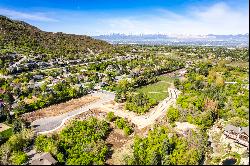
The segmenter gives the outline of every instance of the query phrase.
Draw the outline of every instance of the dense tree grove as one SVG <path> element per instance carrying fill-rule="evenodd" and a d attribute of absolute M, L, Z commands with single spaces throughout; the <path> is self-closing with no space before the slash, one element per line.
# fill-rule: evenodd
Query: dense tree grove
<path fill-rule="evenodd" d="M 147 138 L 135 137 L 133 146 L 133 150 L 132 154 L 124 158 L 126 164 L 131 165 L 198 165 L 202 163 L 204 156 L 206 148 L 206 136 L 200 132 L 196 133 L 191 130 L 187 137 L 179 136 L 170 129 L 166 127 L 157 127 L 150 131 Z"/>
<path fill-rule="evenodd" d="M 14 165 L 19 165 L 23 164 L 28 161 L 27 155 L 24 151 L 25 148 L 31 145 L 32 141 L 33 137 L 34 139 L 34 134 L 31 130 L 27 129 L 25 129 L 20 132 L 13 135 L 8 139 L 8 141 L 0 146 L 0 164 L 3 165 L 13 164 Z"/>
<path fill-rule="evenodd" d="M 244 78 L 248 72 L 243 70 L 244 71 L 239 72 L 237 67 L 226 66 L 221 64 L 215 65 L 213 66 L 209 64 L 211 62 L 203 62 L 198 64 L 192 68 L 190 68 L 186 79 L 180 82 L 175 82 L 176 87 L 182 91 L 183 93 L 178 97 L 177 102 L 179 107 L 177 108 L 180 115 L 175 120 L 187 121 L 198 125 L 206 129 L 212 126 L 217 119 L 222 118 L 225 120 L 229 120 L 235 117 L 239 118 L 243 125 L 248 122 L 249 110 L 248 112 L 249 104 L 249 90 L 245 86 Z M 172 109 L 168 114 L 172 114 L 173 113 Z M 235 77 L 236 73 L 239 76 Z"/>
<path fill-rule="evenodd" d="M 151 107 L 155 105 L 156 103 L 155 101 L 150 99 L 145 95 L 143 93 L 135 94 L 132 93 L 131 95 L 127 95 L 126 103 L 125 108 L 128 110 L 133 111 L 139 114 L 143 114 L 148 111 Z"/>
<path fill-rule="evenodd" d="M 81 121 L 75 121 L 64 129 L 57 135 L 50 137 L 43 136 L 39 136 L 36 138 L 35 147 L 39 151 L 49 152 L 55 156 L 59 162 L 64 163 L 68 165 L 81 165 L 104 164 L 107 155 L 109 150 L 107 145 L 105 144 L 104 140 L 108 133 L 110 129 L 108 123 L 104 121 L 99 121 L 94 118 L 90 118 L 92 119 Z"/>
<path fill-rule="evenodd" d="M 77 98 L 87 94 L 89 89 L 85 87 L 86 88 L 81 87 L 77 88 L 76 87 L 72 87 L 69 83 L 65 82 L 64 83 L 60 82 L 52 86 L 53 92 L 51 90 L 50 93 L 46 92 L 46 90 L 43 90 L 43 86 L 37 89 L 30 93 L 39 93 L 37 92 L 41 91 L 43 92 L 41 94 L 37 94 L 38 98 L 38 99 L 31 103 L 27 103 L 21 102 L 19 104 L 14 110 L 17 114 L 21 114 L 27 112 L 33 111 L 38 109 L 43 108 L 50 105 L 66 101 L 73 98 Z"/>

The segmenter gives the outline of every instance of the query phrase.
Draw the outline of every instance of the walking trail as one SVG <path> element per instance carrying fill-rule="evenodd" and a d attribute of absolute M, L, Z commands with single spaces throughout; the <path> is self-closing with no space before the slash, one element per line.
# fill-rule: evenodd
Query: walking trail
<path fill-rule="evenodd" d="M 171 105 L 175 104 L 177 98 L 180 93 L 181 92 L 176 89 L 172 88 L 168 88 L 169 96 L 170 97 L 168 97 L 162 101 L 148 113 L 143 115 L 138 115 L 135 113 L 130 111 L 119 109 L 118 104 L 113 105 L 111 104 L 107 104 L 101 107 L 103 109 L 99 109 L 107 112 L 114 112 L 115 115 L 121 117 L 126 118 L 136 125 L 139 128 L 137 129 L 141 129 L 154 123 L 156 119 L 157 119 L 162 116 L 164 116 L 166 112 Z"/>

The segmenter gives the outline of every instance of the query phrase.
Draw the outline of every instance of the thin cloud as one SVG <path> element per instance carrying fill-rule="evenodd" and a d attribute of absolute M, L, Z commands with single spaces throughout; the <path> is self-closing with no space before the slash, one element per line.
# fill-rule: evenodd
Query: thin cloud
<path fill-rule="evenodd" d="M 188 8 L 187 12 L 180 14 L 172 12 L 167 10 L 161 9 L 156 10 L 154 15 L 142 17 L 138 18 L 137 16 L 131 17 L 109 18 L 102 20 L 103 25 L 107 25 L 106 32 L 125 33 L 137 33 L 135 34 L 144 33 L 158 33 L 191 34 L 207 34 L 211 33 L 216 34 L 230 34 L 247 33 L 249 28 L 249 22 L 248 9 L 236 9 L 232 8 L 225 3 L 217 3 L 213 5 L 205 7 L 192 7 Z M 102 26 L 103 30 L 106 29 Z"/>
<path fill-rule="evenodd" d="M 58 20 L 53 18 L 47 17 L 45 13 L 28 13 L 16 11 L 15 10 L 3 9 L 0 8 L 0 14 L 3 15 L 10 17 L 14 19 L 20 19 L 36 21 L 53 22 L 57 22 Z"/>
<path fill-rule="evenodd" d="M 246 6 L 236 7 L 224 2 L 215 3 L 209 6 L 188 6 L 181 11 L 176 11 L 176 12 L 162 8 L 157 8 L 145 10 L 140 10 L 118 11 L 106 10 L 96 11 L 52 10 L 44 11 L 40 13 L 36 12 L 21 12 L 13 10 L 1 9 L 0 7 L 0 14 L 8 16 L 12 18 L 23 20 L 28 22 L 46 31 L 72 33 L 78 34 L 97 35 L 114 33 L 137 34 L 153 34 L 157 33 L 168 34 L 190 34 L 195 35 L 218 34 L 240 34 L 248 33 L 249 25 L 249 14 L 248 16 L 249 8 Z M 57 17 L 60 21 L 53 19 Z"/>

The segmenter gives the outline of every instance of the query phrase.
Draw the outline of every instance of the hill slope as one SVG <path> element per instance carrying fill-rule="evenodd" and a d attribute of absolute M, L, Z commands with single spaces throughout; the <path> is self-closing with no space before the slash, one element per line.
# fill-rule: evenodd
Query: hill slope
<path fill-rule="evenodd" d="M 51 53 L 56 55 L 81 54 L 89 52 L 91 50 L 94 52 L 99 52 L 108 49 L 112 47 L 109 43 L 96 39 L 94 39 L 88 36 L 82 35 L 65 34 L 60 32 L 59 33 L 45 32 L 33 26 L 21 21 L 12 20 L 4 16 L 0 16 L 0 48 L 7 48 L 5 47 L 24 50 L 30 50 L 35 52 L 44 53 Z"/>

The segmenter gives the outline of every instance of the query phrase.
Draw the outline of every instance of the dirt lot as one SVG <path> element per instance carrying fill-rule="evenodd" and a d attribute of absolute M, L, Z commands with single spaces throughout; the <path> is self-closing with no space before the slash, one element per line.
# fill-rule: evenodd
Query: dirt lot
<path fill-rule="evenodd" d="M 4 131 L 10 128 L 10 127 L 2 123 L 0 123 L 0 132 Z"/>
<path fill-rule="evenodd" d="M 54 105 L 28 113 L 22 115 L 22 118 L 30 122 L 34 121 L 41 118 L 55 116 L 63 114 L 67 112 L 69 112 L 89 103 L 96 101 L 96 100 L 100 98 L 98 97 L 88 95 L 77 99 L 73 99 L 64 103 L 62 103 Z"/>

